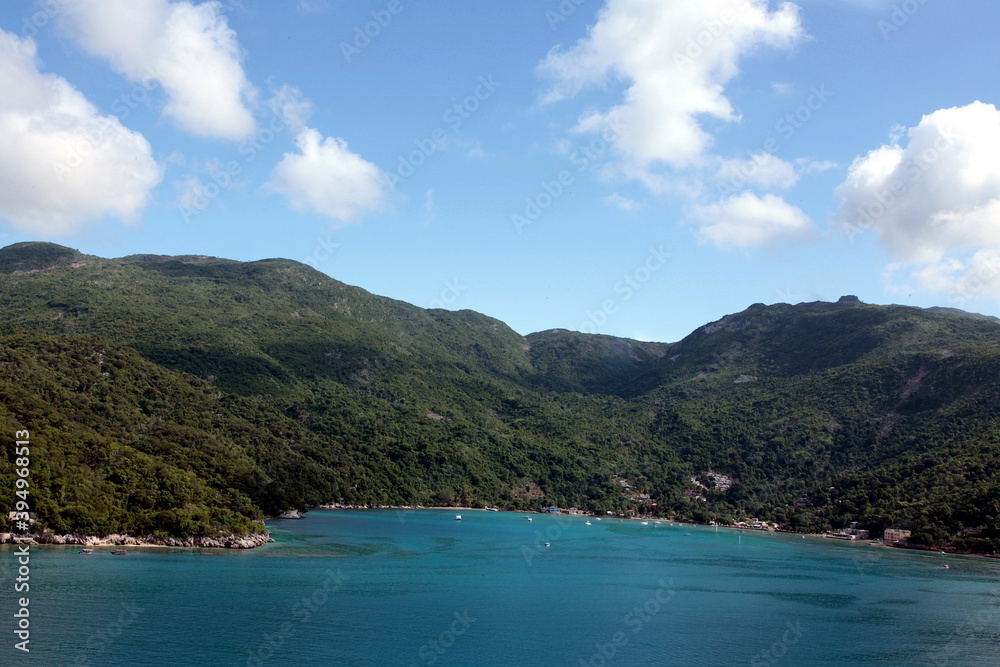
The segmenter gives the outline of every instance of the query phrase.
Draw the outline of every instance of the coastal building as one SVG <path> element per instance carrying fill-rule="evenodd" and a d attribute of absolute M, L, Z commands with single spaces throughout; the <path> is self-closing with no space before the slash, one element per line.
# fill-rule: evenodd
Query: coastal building
<path fill-rule="evenodd" d="M 683 490 L 683 495 L 688 498 L 697 499 L 704 501 L 708 500 L 696 490 L 688 489 Z"/>
<path fill-rule="evenodd" d="M 824 535 L 828 538 L 847 540 L 852 540 L 857 539 L 853 536 L 845 533 L 841 531 L 842 532 L 829 532 Z"/>
<path fill-rule="evenodd" d="M 709 471 L 704 475 L 713 482 L 717 490 L 727 490 L 732 486 L 733 482 L 732 478 L 727 475 L 721 474 L 713 471 Z"/>
<path fill-rule="evenodd" d="M 615 483 L 624 488 L 624 492 L 631 492 L 631 484 L 626 478 L 616 475 L 612 477 L 612 478 Z"/>
<path fill-rule="evenodd" d="M 911 536 L 911 531 L 907 530 L 889 528 L 884 531 L 883 540 L 885 543 L 890 544 L 904 540 Z"/>
<path fill-rule="evenodd" d="M 851 540 L 866 540 L 870 538 L 870 534 L 868 530 L 858 529 L 856 522 L 852 522 L 849 528 L 843 529 L 838 531 L 828 532 L 826 536 L 833 538 Z"/>
<path fill-rule="evenodd" d="M 868 530 L 858 529 L 858 522 L 851 522 L 848 528 L 843 531 L 846 534 L 851 535 L 855 539 L 861 539 L 865 540 L 869 539 L 870 535 Z"/>
<path fill-rule="evenodd" d="M 649 494 L 635 494 L 631 496 L 630 495 L 630 499 L 640 504 L 645 505 L 655 506 L 657 503 L 653 502 Z"/>

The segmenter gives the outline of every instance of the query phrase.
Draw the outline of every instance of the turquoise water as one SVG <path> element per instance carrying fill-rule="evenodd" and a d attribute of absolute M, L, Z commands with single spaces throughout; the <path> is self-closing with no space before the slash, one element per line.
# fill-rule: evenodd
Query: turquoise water
<path fill-rule="evenodd" d="M 35 547 L 31 555 L 31 655 L 13 650 L 14 557 L 9 546 L 0 551 L 4 626 L 1 665 L 594 665 L 1000 665 L 1000 562 L 902 551 L 821 539 L 640 523 L 535 515 L 464 511 L 461 523 L 452 511 L 374 511 L 313 511 L 306 520 L 272 523 L 276 543 L 252 551 L 131 549 L 127 556 L 77 555 L 77 548 Z"/>

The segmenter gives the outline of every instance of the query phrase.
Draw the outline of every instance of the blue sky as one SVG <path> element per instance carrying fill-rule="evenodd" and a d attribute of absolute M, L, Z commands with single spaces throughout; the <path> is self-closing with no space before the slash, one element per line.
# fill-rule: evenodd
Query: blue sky
<path fill-rule="evenodd" d="M 512 0 L 502 3 L 473 0 L 341 0 L 184 2 L 173 0 L 47 0 L 3 3 L 0 22 L 0 244 L 45 239 L 108 258 L 137 253 L 212 255 L 242 260 L 284 257 L 306 262 L 338 280 L 423 307 L 468 308 L 499 318 L 523 334 L 555 327 L 667 342 L 749 304 L 830 300 L 853 293 L 866 302 L 943 305 L 1000 316 L 1000 114 L 997 110 L 1000 4 L 986 1 L 808 0 L 784 4 L 754 0 Z"/>

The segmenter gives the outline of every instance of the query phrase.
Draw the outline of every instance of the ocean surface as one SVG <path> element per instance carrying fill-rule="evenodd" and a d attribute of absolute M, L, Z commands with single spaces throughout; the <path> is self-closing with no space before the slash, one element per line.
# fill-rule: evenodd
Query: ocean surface
<path fill-rule="evenodd" d="M 14 650 L 14 630 L 16 557 L 9 546 L 0 548 L 3 629 L 0 665 L 593 665 L 1000 665 L 1000 561 L 883 548 L 824 539 L 675 525 L 573 517 L 468 511 L 417 510 L 316 511 L 303 520 L 270 523 L 276 542 L 251 551 L 130 548 L 127 556 L 112 556 L 105 547 L 88 556 L 68 547 L 32 547 L 30 567 L 30 655 Z"/>

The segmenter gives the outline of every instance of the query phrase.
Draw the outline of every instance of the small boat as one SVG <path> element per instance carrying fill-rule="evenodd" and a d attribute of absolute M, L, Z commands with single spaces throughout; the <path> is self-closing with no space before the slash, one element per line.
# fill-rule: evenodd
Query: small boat
<path fill-rule="evenodd" d="M 648 522 L 647 521 L 643 521 L 642 523 L 641 521 L 641 525 L 648 525 Z"/>
<path fill-rule="evenodd" d="M 460 515 L 456 515 L 455 518 L 457 521 L 461 521 L 462 519 L 462 515 L 458 514 Z"/>
<path fill-rule="evenodd" d="M 585 525 L 591 525 L 593 524 L 589 521 L 587 521 L 586 520 Z"/>
<path fill-rule="evenodd" d="M 950 569 L 950 566 L 946 564 L 942 567 L 945 569 Z"/>
<path fill-rule="evenodd" d="M 532 522 L 534 520 L 530 517 L 526 517 L 528 522 Z"/>
<path fill-rule="evenodd" d="M 78 554 L 81 554 L 88 555 L 93 553 L 93 550 L 89 548 L 84 548 L 79 551 Z"/>
<path fill-rule="evenodd" d="M 487 507 L 485 508 L 487 511 L 498 512 L 499 510 L 499 509 L 495 507 Z"/>
<path fill-rule="evenodd" d="M 548 542 L 546 542 L 545 545 L 545 547 L 550 547 L 550 543 Z"/>
<path fill-rule="evenodd" d="M 124 549 L 117 549 L 110 552 L 113 555 L 125 555 L 129 552 L 128 551 Z"/>

